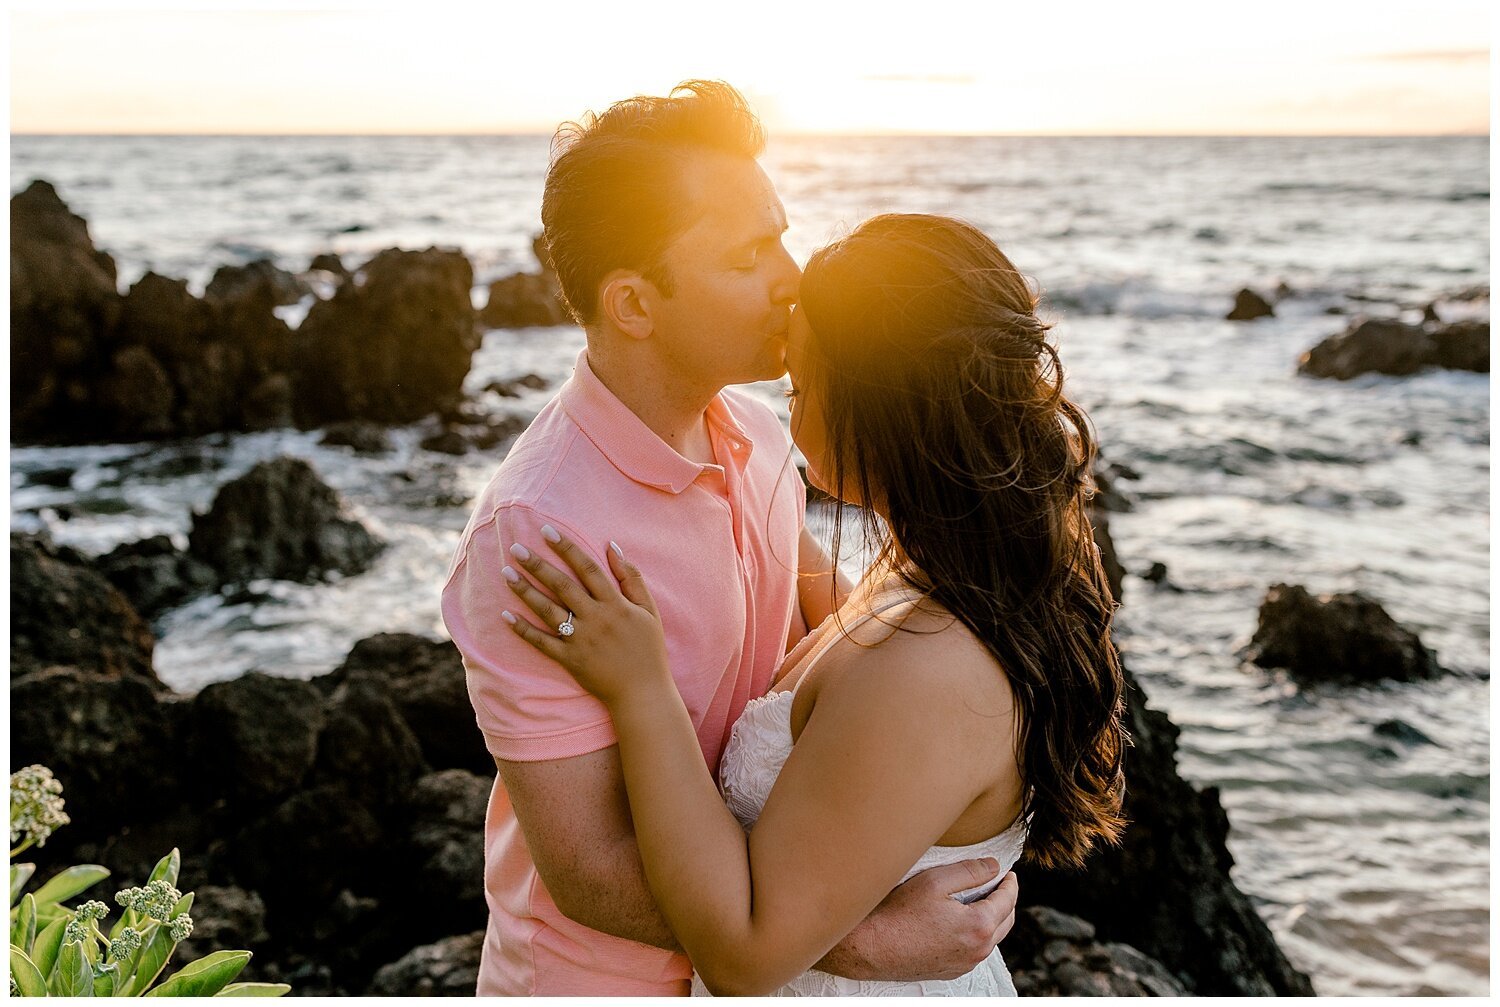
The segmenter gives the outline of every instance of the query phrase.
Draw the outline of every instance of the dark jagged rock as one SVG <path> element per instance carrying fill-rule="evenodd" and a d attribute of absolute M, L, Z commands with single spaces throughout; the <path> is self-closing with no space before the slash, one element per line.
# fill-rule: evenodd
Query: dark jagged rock
<path fill-rule="evenodd" d="M 484 893 L 484 827 L 493 781 L 458 768 L 425 775 L 416 781 L 405 801 L 405 814 L 411 829 L 410 841 L 417 885 L 431 901 L 448 906 L 454 918 L 447 923 L 457 930 L 461 925 L 459 917 L 471 919 L 476 926 L 483 926 L 486 912 Z"/>
<path fill-rule="evenodd" d="M 533 373 L 529 373 L 520 377 L 504 380 L 490 382 L 484 390 L 508 398 L 514 398 L 520 395 L 519 389 L 540 390 L 546 390 L 549 386 L 548 382 L 543 378 Z"/>
<path fill-rule="evenodd" d="M 328 446 L 345 446 L 353 448 L 357 454 L 381 454 L 389 452 L 392 447 L 389 435 L 383 426 L 367 421 L 353 420 L 331 424 L 326 428 L 320 444 Z"/>
<path fill-rule="evenodd" d="M 1433 348 L 1432 363 L 1439 367 L 1485 373 L 1490 371 L 1489 323 L 1485 321 L 1467 320 L 1436 327 L 1430 333 Z"/>
<path fill-rule="evenodd" d="M 270 259 L 259 259 L 242 266 L 219 266 L 206 288 L 205 299 L 211 301 L 227 301 L 250 297 L 278 305 L 294 304 L 311 292 L 307 284 L 292 274 L 279 268 Z"/>
<path fill-rule="evenodd" d="M 91 426 L 87 413 L 92 387 L 110 353 L 110 335 L 122 306 L 113 258 L 93 246 L 85 220 L 71 212 L 47 181 L 37 180 L 11 199 L 11 396 L 12 436 L 19 442 L 70 441 Z"/>
<path fill-rule="evenodd" d="M 111 677 L 73 667 L 58 666 L 22 673 L 13 666 L 11 685 L 11 762 L 17 766 L 39 763 L 48 766 L 63 785 L 67 811 L 73 822 L 48 845 L 89 841 L 147 817 L 169 804 L 182 789 L 176 738 L 161 689 L 136 673 Z"/>
<path fill-rule="evenodd" d="M 1441 319 L 1437 311 L 1436 302 L 1428 302 L 1423 309 L 1423 323 L 1440 323 Z"/>
<path fill-rule="evenodd" d="M 316 759 L 310 779 L 312 783 L 338 787 L 374 811 L 396 802 L 417 777 L 428 771 L 418 741 L 381 685 L 365 677 L 353 677 L 337 687 L 328 702 L 326 725 L 319 736 Z"/>
<path fill-rule="evenodd" d="M 1375 600 L 1357 592 L 1314 596 L 1298 585 L 1276 584 L 1269 589 L 1260 607 L 1257 628 L 1246 654 L 1249 660 L 1266 668 L 1283 668 L 1303 682 L 1331 681 L 1362 684 L 1381 680 L 1412 681 L 1435 677 L 1443 673 L 1432 650 L 1423 646 L 1416 634 L 1394 621 Z"/>
<path fill-rule="evenodd" d="M 1236 295 L 1234 306 L 1226 316 L 1226 320 L 1251 320 L 1262 317 L 1273 316 L 1274 312 L 1270 303 L 1258 294 L 1247 288 L 1242 288 Z"/>
<path fill-rule="evenodd" d="M 11 533 L 10 658 L 13 677 L 54 665 L 73 666 L 81 671 L 115 678 L 126 677 L 146 683 L 150 689 L 164 689 L 151 666 L 155 640 L 150 628 L 122 594 L 79 553 L 55 546 L 44 537 L 15 532 Z"/>
<path fill-rule="evenodd" d="M 423 439 L 420 443 L 420 447 L 424 450 L 450 455 L 459 456 L 466 454 L 470 448 L 469 442 L 456 428 L 449 428 Z"/>
<path fill-rule="evenodd" d="M 452 996 L 473 997 L 478 984 L 478 975 L 485 934 L 483 929 L 474 932 L 447 938 L 432 944 L 417 947 L 398 960 L 379 969 L 365 993 L 368 996 Z"/>
<path fill-rule="evenodd" d="M 1152 563 L 1146 572 L 1142 575 L 1143 579 L 1149 582 L 1161 584 L 1167 582 L 1168 569 L 1165 564 L 1158 561 Z"/>
<path fill-rule="evenodd" d="M 426 763 L 437 769 L 461 768 L 493 778 L 495 767 L 476 725 L 471 731 L 473 712 L 461 658 L 451 641 L 433 640 L 410 634 L 380 634 L 357 642 L 343 663 L 331 673 L 312 680 L 312 684 L 326 694 L 353 677 L 371 677 L 381 683 L 416 736 Z"/>
<path fill-rule="evenodd" d="M 1228 874 L 1233 862 L 1225 843 L 1229 826 L 1215 787 L 1199 790 L 1179 776 L 1176 766 L 1177 729 L 1163 713 L 1147 707 L 1140 687 L 1127 670 L 1127 726 L 1133 741 L 1127 756 L 1124 812 L 1129 822 L 1120 846 L 1095 850 L 1083 872 L 1020 869 L 1022 905 L 1049 906 L 1090 921 L 1103 941 L 1126 941 L 1164 965 L 1198 995 L 1312 995 L 1311 981 L 1291 966 L 1247 896 L 1236 887 Z"/>
<path fill-rule="evenodd" d="M 1092 525 L 1094 542 L 1113 598 L 1117 604 L 1122 600 L 1125 569 L 1119 560 L 1109 529 L 1108 512 L 1090 505 L 1087 509 L 1089 519 Z"/>
<path fill-rule="evenodd" d="M 299 423 L 310 428 L 345 419 L 368 419 L 386 423 L 409 423 L 459 400 L 474 350 L 479 342 L 470 295 L 473 268 L 462 253 L 431 248 L 421 252 L 386 249 L 365 265 L 352 281 L 343 283 L 330 300 L 316 302 L 294 335 L 294 383 Z"/>
<path fill-rule="evenodd" d="M 559 298 L 559 288 L 553 275 L 546 272 L 533 273 L 516 273 L 490 283 L 487 303 L 478 315 L 481 323 L 490 328 L 513 328 L 564 325 L 570 320 Z"/>
<path fill-rule="evenodd" d="M 1018 911 L 1014 927 L 1000 946 L 1020 996 L 1185 996 L 1188 992 L 1183 983 L 1160 963 L 1125 943 L 1099 943 L 1095 938 L 1095 928 L 1086 921 L 1043 906 L 1035 906 Z"/>
<path fill-rule="evenodd" d="M 251 821 L 230 841 L 225 858 L 232 882 L 260 892 L 268 906 L 267 927 L 282 942 L 308 936 L 315 922 L 311 914 L 331 903 L 336 893 L 355 877 L 367 884 L 374 882 L 377 856 L 386 840 L 380 823 L 363 804 L 337 784 L 300 790 L 265 816 Z"/>
<path fill-rule="evenodd" d="M 157 535 L 146 539 L 122 544 L 98 559 L 98 569 L 129 601 L 142 616 L 152 620 L 167 610 L 215 589 L 218 582 L 213 569 L 175 546 L 169 536 Z"/>
<path fill-rule="evenodd" d="M 1391 319 L 1356 318 L 1345 331 L 1329 337 L 1302 355 L 1297 369 L 1308 376 L 1346 380 L 1371 371 L 1400 377 L 1430 366 L 1485 372 L 1489 370 L 1489 322 L 1475 321 L 1458 322 L 1445 326 L 1412 325 Z"/>
<path fill-rule="evenodd" d="M 195 888 L 191 914 L 194 924 L 190 938 L 179 944 L 174 957 L 181 962 L 191 962 L 221 950 L 247 950 L 255 952 L 271 938 L 265 927 L 266 907 L 258 893 L 234 886 L 200 885 Z"/>
<path fill-rule="evenodd" d="M 188 713 L 187 748 L 189 770 L 196 775 L 201 791 L 228 798 L 242 807 L 262 806 L 297 789 L 312 770 L 324 724 L 323 695 L 307 682 L 275 678 L 253 670 L 236 679 L 207 685 L 192 699 Z"/>
<path fill-rule="evenodd" d="M 1420 730 L 1400 719 L 1391 719 L 1378 723 L 1373 729 L 1373 733 L 1380 737 L 1395 740 L 1410 745 L 1429 745 L 1434 744 L 1433 740 Z"/>
<path fill-rule="evenodd" d="M 309 271 L 326 271 L 342 278 L 350 275 L 340 256 L 333 253 L 320 253 L 314 257 L 308 267 Z"/>
<path fill-rule="evenodd" d="M 345 516 L 340 496 L 320 480 L 305 460 L 283 457 L 256 465 L 247 474 L 222 486 L 207 514 L 195 516 L 190 536 L 190 553 L 217 570 L 224 583 L 241 583 L 264 577 L 307 582 L 333 570 L 349 576 L 365 570 L 384 546 L 357 522 Z"/>

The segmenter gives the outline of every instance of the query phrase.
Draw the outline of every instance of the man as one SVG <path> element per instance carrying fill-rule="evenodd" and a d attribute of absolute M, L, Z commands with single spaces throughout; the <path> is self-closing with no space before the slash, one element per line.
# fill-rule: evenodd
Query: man
<path fill-rule="evenodd" d="M 706 764 L 715 769 L 731 727 L 749 699 L 765 693 L 785 654 L 840 603 L 851 587 L 803 525 L 804 495 L 785 432 L 772 412 L 729 385 L 777 378 L 785 372 L 786 332 L 801 273 L 782 245 L 785 211 L 756 159 L 764 146 L 760 125 L 737 92 L 723 84 L 690 81 L 665 98 L 640 97 L 617 103 L 601 116 L 560 132 L 542 203 L 546 239 L 568 306 L 588 336 L 573 375 L 517 442 L 480 498 L 460 541 L 443 594 L 443 617 L 463 657 L 476 718 L 499 769 L 486 820 L 486 890 L 490 914 L 478 986 L 479 995 L 679 995 L 687 992 L 692 969 L 652 901 L 637 852 L 610 717 L 564 670 L 529 647 L 500 619 L 502 610 L 516 607 L 505 585 L 529 544 L 552 540 L 561 529 L 603 563 L 604 549 L 617 542 L 644 573 L 663 617 L 673 675 L 693 718 Z M 966 907 L 947 896 L 993 878 L 994 862 L 971 861 L 922 874 L 899 888 L 818 966 L 856 979 L 955 977 L 979 962 L 1010 927 L 1016 897 L 1012 880 L 989 898 Z"/>

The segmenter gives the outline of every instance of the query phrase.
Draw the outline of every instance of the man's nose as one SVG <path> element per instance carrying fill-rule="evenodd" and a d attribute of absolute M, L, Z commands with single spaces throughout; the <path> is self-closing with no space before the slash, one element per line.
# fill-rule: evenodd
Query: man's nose
<path fill-rule="evenodd" d="M 778 267 L 772 287 L 772 297 L 775 304 L 790 306 L 796 302 L 802 274 L 794 259 L 783 247 L 778 246 Z"/>

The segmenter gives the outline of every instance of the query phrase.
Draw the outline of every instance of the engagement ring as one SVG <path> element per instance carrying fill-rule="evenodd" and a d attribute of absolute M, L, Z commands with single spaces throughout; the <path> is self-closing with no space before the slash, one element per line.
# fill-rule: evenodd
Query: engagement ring
<path fill-rule="evenodd" d="M 557 630 L 559 637 L 564 638 L 570 637 L 574 632 L 575 628 L 573 623 L 574 615 L 570 610 L 567 620 L 560 624 Z"/>

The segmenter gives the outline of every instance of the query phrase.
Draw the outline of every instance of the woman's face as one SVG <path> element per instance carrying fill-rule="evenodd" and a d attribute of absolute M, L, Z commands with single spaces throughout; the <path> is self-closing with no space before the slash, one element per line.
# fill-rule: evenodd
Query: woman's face
<path fill-rule="evenodd" d="M 806 458 L 808 482 L 826 493 L 832 492 L 824 476 L 831 468 L 831 459 L 828 455 L 827 431 L 817 391 L 807 366 L 811 330 L 803 311 L 799 308 L 792 312 L 788 333 L 787 366 L 794 393 L 790 400 L 791 432 L 794 441 Z"/>

